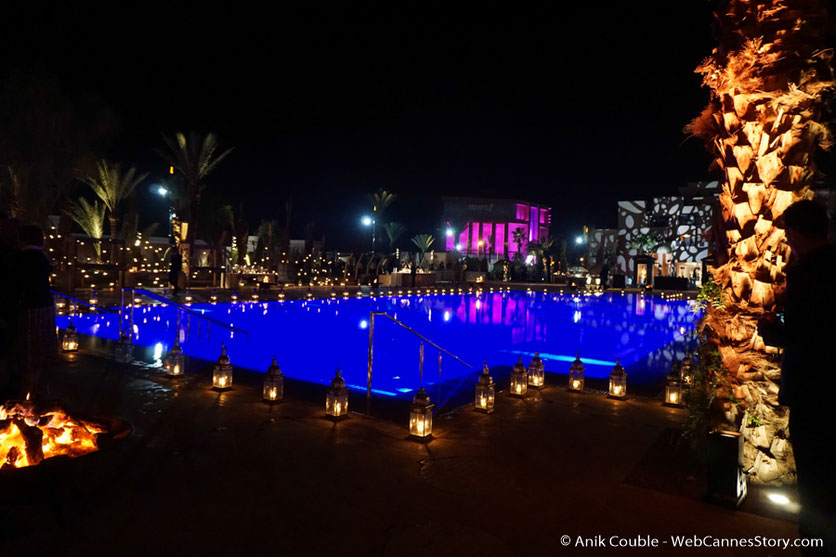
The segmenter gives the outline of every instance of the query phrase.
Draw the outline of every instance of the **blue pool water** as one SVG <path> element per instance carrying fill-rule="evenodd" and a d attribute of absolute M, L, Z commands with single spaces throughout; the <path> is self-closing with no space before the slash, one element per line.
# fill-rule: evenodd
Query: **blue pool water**
<path fill-rule="evenodd" d="M 585 296 L 511 292 L 474 294 L 223 304 L 195 304 L 192 309 L 249 333 L 234 333 L 194 316 L 181 315 L 179 333 L 185 354 L 210 361 L 217 358 L 221 341 L 225 343 L 233 365 L 265 372 L 274 354 L 286 376 L 328 385 L 338 366 L 350 387 L 366 389 L 370 311 L 386 312 L 474 366 L 470 368 L 443 354 L 439 373 L 439 350 L 425 344 L 423 380 L 428 384 L 468 378 L 486 361 L 490 367 L 513 365 L 521 354 L 526 365 L 538 350 L 548 371 L 565 373 L 579 351 L 587 377 L 607 377 L 618 356 L 627 370 L 630 383 L 653 384 L 670 369 L 672 358 L 681 358 L 693 343 L 693 331 L 697 318 L 684 300 L 666 300 L 634 294 Z M 419 339 L 385 318 L 375 318 L 373 391 L 383 395 L 405 396 L 419 387 Z M 134 344 L 155 347 L 164 354 L 172 345 L 177 329 L 177 310 L 160 305 L 134 308 Z M 117 340 L 120 317 L 114 314 L 77 316 L 72 319 L 79 332 Z M 58 326 L 64 328 L 70 318 L 59 315 Z"/>

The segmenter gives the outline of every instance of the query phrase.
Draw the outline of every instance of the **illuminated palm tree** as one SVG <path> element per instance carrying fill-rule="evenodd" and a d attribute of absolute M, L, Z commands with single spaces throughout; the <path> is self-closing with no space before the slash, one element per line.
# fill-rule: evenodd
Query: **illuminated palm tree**
<path fill-rule="evenodd" d="M 526 232 L 524 228 L 516 228 L 512 234 L 513 241 L 517 244 L 518 248 L 517 252 L 518 254 L 518 260 L 521 253 L 522 253 L 523 245 L 526 241 Z"/>
<path fill-rule="evenodd" d="M 80 198 L 77 202 L 71 203 L 65 211 L 68 216 L 81 227 L 85 234 L 92 239 L 97 258 L 97 262 L 101 262 L 101 240 L 104 231 L 105 213 L 106 209 L 105 205 L 97 200 L 91 204 L 85 198 Z"/>
<path fill-rule="evenodd" d="M 783 433 L 787 419 L 777 417 L 770 404 L 777 389 L 768 378 L 750 380 L 751 376 L 772 375 L 763 356 L 764 344 L 755 327 L 759 317 L 779 304 L 784 280 L 784 267 L 791 253 L 783 229 L 774 222 L 793 202 L 813 196 L 810 187 L 815 174 L 813 155 L 818 147 L 829 148 L 831 136 L 823 120 L 827 96 L 834 90 L 831 53 L 827 39 L 830 23 L 824 0 L 728 0 L 716 14 L 720 45 L 697 69 L 711 93 L 710 105 L 686 127 L 686 131 L 703 139 L 714 158 L 712 167 L 725 173 L 719 198 L 722 219 L 718 237 L 722 244 L 713 274 L 724 295 L 724 302 L 707 307 L 704 329 L 717 347 L 732 384 L 743 384 L 751 399 L 746 401 L 774 425 L 774 431 Z M 776 461 L 765 452 L 758 459 L 770 465 Z M 743 419 L 738 405 L 731 405 L 730 414 L 737 413 L 737 421 Z M 759 454 L 748 449 L 746 455 Z"/>
<path fill-rule="evenodd" d="M 115 240 L 119 232 L 117 228 L 119 215 L 119 209 L 121 202 L 131 194 L 139 183 L 145 179 L 148 173 L 137 175 L 135 167 L 131 167 L 123 173 L 119 163 L 112 163 L 106 160 L 102 160 L 97 163 L 95 174 L 85 175 L 82 179 L 102 201 L 107 209 L 110 225 L 110 237 Z"/>
<path fill-rule="evenodd" d="M 156 150 L 160 156 L 168 162 L 183 179 L 188 197 L 188 221 L 187 242 L 192 243 L 195 236 L 197 210 L 199 205 L 201 193 L 205 186 L 204 182 L 206 178 L 231 152 L 232 148 L 217 154 L 218 146 L 217 138 L 214 133 L 209 133 L 204 136 L 194 133 L 187 135 L 179 132 L 172 136 L 163 135 L 166 150 Z"/>
<path fill-rule="evenodd" d="M 428 234 L 418 234 L 411 238 L 411 242 L 417 247 L 421 255 L 420 263 L 422 266 L 425 254 L 431 247 L 435 240 L 433 236 Z"/>
<path fill-rule="evenodd" d="M 405 231 L 405 227 L 401 223 L 395 222 L 384 223 L 383 228 L 388 238 L 389 242 L 389 251 L 392 252 L 394 251 L 395 244 L 400 237 Z"/>

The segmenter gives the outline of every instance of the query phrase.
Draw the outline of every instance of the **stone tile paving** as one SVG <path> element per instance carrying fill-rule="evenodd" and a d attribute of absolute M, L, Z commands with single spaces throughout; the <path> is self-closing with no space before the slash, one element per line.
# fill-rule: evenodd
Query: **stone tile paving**
<path fill-rule="evenodd" d="M 561 546 L 561 536 L 625 536 L 654 535 L 666 540 L 670 534 L 794 537 L 796 528 L 791 522 L 713 506 L 690 494 L 700 493 L 699 478 L 679 470 L 654 471 L 674 478 L 667 484 L 694 484 L 681 490 L 646 489 L 631 481 L 653 444 L 683 420 L 685 411 L 662 407 L 658 402 L 642 399 L 615 401 L 593 394 L 577 395 L 552 386 L 521 401 L 500 393 L 494 415 L 479 414 L 466 407 L 435 419 L 436 439 L 426 445 L 408 441 L 405 424 L 353 414 L 351 419 L 335 424 L 323 419 L 324 405 L 286 393 L 291 401 L 271 407 L 260 402 L 258 375 L 238 374 L 236 389 L 220 395 L 211 391 L 206 369 L 178 382 L 165 379 L 152 369 L 120 365 L 108 360 L 79 354 L 52 375 L 51 394 L 68 402 L 73 411 L 116 414 L 131 421 L 137 430 L 130 441 L 89 461 L 78 460 L 65 477 L 54 480 L 54 489 L 0 499 L 0 555 L 236 555 L 255 550 L 274 555 L 368 555 L 381 556 L 444 555 L 679 554 L 671 547 L 609 550 Z M 700 550 L 691 554 L 730 555 L 769 554 L 726 549 Z M 8 489 L 12 477 L 4 477 L 0 485 Z"/>

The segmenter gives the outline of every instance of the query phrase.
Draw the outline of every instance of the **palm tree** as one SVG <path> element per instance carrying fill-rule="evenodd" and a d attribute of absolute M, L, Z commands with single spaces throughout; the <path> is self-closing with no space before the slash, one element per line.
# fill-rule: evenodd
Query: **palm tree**
<path fill-rule="evenodd" d="M 526 232 L 524 228 L 518 228 L 513 231 L 512 236 L 514 241 L 518 247 L 518 258 L 522 251 L 523 247 L 522 247 L 526 240 Z"/>
<path fill-rule="evenodd" d="M 711 93 L 709 105 L 686 128 L 686 132 L 703 139 L 714 158 L 712 166 L 724 173 L 720 195 L 722 244 L 713 276 L 724 292 L 724 302 L 707 308 L 703 329 L 719 351 L 727 376 L 721 379 L 744 387 L 751 397 L 749 403 L 778 438 L 786 436 L 786 413 L 775 413 L 777 386 L 768 378 L 776 375 L 763 355 L 765 347 L 755 328 L 758 318 L 780 301 L 785 266 L 790 254 L 784 230 L 773 223 L 793 202 L 813 196 L 810 187 L 815 174 L 813 156 L 818 147 L 828 148 L 831 136 L 824 121 L 827 97 L 836 86 L 830 64 L 832 53 L 827 37 L 831 25 L 824 0 L 729 0 L 716 14 L 720 45 L 697 69 Z M 751 444 L 746 458 L 788 471 L 789 466 Z M 741 407 L 729 404 L 729 412 L 738 424 L 743 418 Z M 740 369 L 755 372 L 741 376 Z M 759 469 L 755 469 L 753 479 L 757 482 Z M 742 428 L 747 438 L 751 428 Z"/>
<path fill-rule="evenodd" d="M 383 227 L 389 241 L 389 249 L 390 253 L 394 251 L 395 244 L 400 237 L 405 231 L 405 227 L 401 223 L 395 222 L 384 223 Z"/>
<path fill-rule="evenodd" d="M 103 236 L 106 206 L 97 200 L 91 204 L 85 198 L 81 198 L 75 203 L 71 203 L 69 207 L 65 210 L 66 214 L 71 217 L 93 241 L 94 246 L 97 258 L 97 262 L 101 262 L 101 238 Z"/>
<path fill-rule="evenodd" d="M 397 195 L 389 192 L 383 189 L 379 189 L 376 193 L 367 195 L 367 199 L 372 205 L 373 211 L 379 215 L 383 215 L 388 207 L 396 200 Z"/>
<path fill-rule="evenodd" d="M 433 236 L 428 234 L 418 234 L 411 238 L 412 243 L 417 247 L 421 255 L 420 264 L 423 265 L 424 256 L 426 252 L 430 249 L 435 240 Z"/>
<path fill-rule="evenodd" d="M 197 210 L 200 200 L 201 193 L 205 186 L 204 181 L 209 174 L 233 151 L 232 147 L 216 155 L 218 147 L 217 137 L 212 132 L 202 136 L 193 132 L 188 136 L 178 131 L 173 137 L 163 135 L 163 140 L 166 146 L 166 150 L 157 150 L 158 154 L 172 166 L 183 179 L 188 197 L 188 221 L 187 242 L 192 243 L 195 236 Z"/>
<path fill-rule="evenodd" d="M 80 179 L 88 184 L 107 209 L 110 223 L 110 235 L 112 239 L 116 239 L 118 234 L 117 228 L 120 203 L 133 192 L 137 185 L 147 177 L 148 173 L 142 174 L 137 176 L 136 169 L 132 167 L 122 173 L 120 164 L 100 159 L 96 167 L 96 173 L 84 176 Z"/>

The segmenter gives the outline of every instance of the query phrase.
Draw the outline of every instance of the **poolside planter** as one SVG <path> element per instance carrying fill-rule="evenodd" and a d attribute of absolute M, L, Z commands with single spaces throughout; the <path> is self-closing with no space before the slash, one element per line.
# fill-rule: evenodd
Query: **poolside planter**
<path fill-rule="evenodd" d="M 620 364 L 620 360 L 617 359 L 616 365 L 613 368 L 609 377 L 609 391 L 608 396 L 612 398 L 621 399 L 626 399 L 626 378 L 627 376 L 626 371 Z"/>
<path fill-rule="evenodd" d="M 179 344 L 178 339 L 175 338 L 175 342 L 164 361 L 164 368 L 169 376 L 174 377 L 182 377 L 185 372 L 185 356 Z"/>
<path fill-rule="evenodd" d="M 409 432 L 410 438 L 420 441 L 429 441 L 432 437 L 432 413 L 434 406 L 431 401 L 423 386 L 421 386 L 416 394 L 410 407 Z"/>
<path fill-rule="evenodd" d="M 576 392 L 583 392 L 584 388 L 584 366 L 577 353 L 576 358 L 570 366 L 569 377 L 569 383 L 568 390 Z"/>
<path fill-rule="evenodd" d="M 348 389 L 345 385 L 345 381 L 341 376 L 341 370 L 338 368 L 328 390 L 326 398 L 326 417 L 336 420 L 348 417 Z"/>
<path fill-rule="evenodd" d="M 225 345 L 222 345 L 222 353 L 219 357 L 214 367 L 213 374 L 213 389 L 221 391 L 231 388 L 233 377 L 233 368 L 229 358 L 226 353 Z"/>
<path fill-rule="evenodd" d="M 126 333 L 122 333 L 115 348 L 114 357 L 119 363 L 128 363 L 132 361 L 133 357 L 133 347 L 130 336 Z"/>
<path fill-rule="evenodd" d="M 63 331 L 62 337 L 61 348 L 63 352 L 76 352 L 78 349 L 78 336 L 76 328 L 70 320 L 68 327 Z"/>
<path fill-rule="evenodd" d="M 664 404 L 668 406 L 679 407 L 682 405 L 682 384 L 680 378 L 680 371 L 674 368 L 667 376 L 666 380 L 664 400 Z"/>
<path fill-rule="evenodd" d="M 284 377 L 275 357 L 274 357 L 271 365 L 268 369 L 263 385 L 263 401 L 270 403 L 280 402 L 283 398 Z"/>
<path fill-rule="evenodd" d="M 474 406 L 476 411 L 487 413 L 491 413 L 494 411 L 495 397 L 495 384 L 492 378 L 489 374 L 489 369 L 485 361 L 483 368 L 482 374 L 480 375 L 479 380 L 475 385 L 475 399 Z"/>
<path fill-rule="evenodd" d="M 539 356 L 539 352 L 535 352 L 535 355 L 528 367 L 528 383 L 529 387 L 540 389 L 544 386 L 544 364 Z"/>
<path fill-rule="evenodd" d="M 708 498 L 715 503 L 736 508 L 740 506 L 747 493 L 747 481 L 743 466 L 743 436 L 739 432 L 731 431 L 716 430 L 709 433 L 706 449 L 706 463 L 708 486 Z"/>
<path fill-rule="evenodd" d="M 526 397 L 528 384 L 527 371 L 520 358 L 514 366 L 510 376 L 510 395 L 521 398 Z"/>

